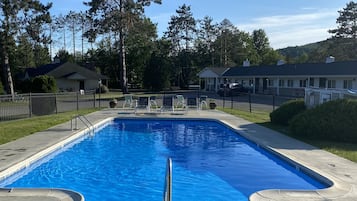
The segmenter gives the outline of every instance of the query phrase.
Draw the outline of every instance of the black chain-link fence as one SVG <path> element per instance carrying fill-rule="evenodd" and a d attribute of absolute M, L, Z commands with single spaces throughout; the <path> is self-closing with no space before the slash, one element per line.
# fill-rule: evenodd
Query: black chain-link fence
<path fill-rule="evenodd" d="M 13 97 L 9 95 L 4 95 L 0 96 L 0 121 L 11 120 L 43 115 L 52 114 L 83 109 L 99 107 L 109 107 L 109 102 L 112 98 L 104 98 L 104 93 L 101 99 L 99 94 L 95 94 L 95 90 L 82 92 L 54 93 L 42 93 L 18 94 Z M 254 111 L 263 111 L 270 112 L 276 109 L 283 103 L 294 98 L 284 97 L 269 95 L 253 94 L 247 93 L 229 97 L 222 97 L 215 93 L 204 92 L 200 91 L 189 90 L 187 91 L 168 91 L 160 93 L 132 93 L 134 101 L 140 96 L 150 96 L 154 97 L 158 108 L 162 106 L 162 100 L 164 96 L 171 96 L 182 95 L 187 100 L 188 97 L 197 97 L 198 101 L 203 96 L 207 104 L 207 108 L 203 105 L 205 109 L 209 109 L 209 103 L 214 102 L 218 107 L 236 109 L 253 112 Z M 125 101 L 123 94 L 116 97 L 117 101 L 116 108 L 122 108 Z M 130 106 L 135 108 L 135 102 Z"/>
<path fill-rule="evenodd" d="M 85 92 L 80 92 L 56 93 L 37 93 L 21 94 L 17 94 L 13 97 L 10 95 L 0 95 L 0 121 L 11 120 L 43 115 L 51 114 L 55 114 L 61 112 L 71 111 L 76 110 L 96 107 L 96 104 L 95 93 L 94 91 L 87 91 Z"/>

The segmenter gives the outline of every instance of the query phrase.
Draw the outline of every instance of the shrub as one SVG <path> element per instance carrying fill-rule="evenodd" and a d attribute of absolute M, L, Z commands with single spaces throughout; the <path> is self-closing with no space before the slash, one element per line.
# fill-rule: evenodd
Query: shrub
<path fill-rule="evenodd" d="M 306 110 L 306 106 L 305 105 L 304 100 L 300 99 L 296 100 L 294 100 L 288 101 L 280 106 L 279 108 L 270 113 L 270 119 L 272 123 L 277 124 L 284 125 L 288 125 L 289 121 L 296 115 Z"/>
<path fill-rule="evenodd" d="M 96 88 L 96 93 L 100 93 L 99 92 L 103 94 L 106 93 L 110 92 L 109 91 L 109 88 L 105 85 L 101 84 L 103 85 L 100 85 L 100 91 L 98 86 L 97 90 Z"/>
<path fill-rule="evenodd" d="M 311 139 L 328 140 L 344 142 L 352 142 L 357 143 L 357 100 L 346 99 L 337 100 L 328 102 L 306 111 L 296 116 L 291 120 L 290 124 L 290 128 L 292 135 L 299 136 Z"/>
<path fill-rule="evenodd" d="M 31 91 L 33 92 L 40 93 L 53 93 L 57 91 L 57 88 L 56 81 L 54 78 L 54 77 L 46 75 L 39 75 L 41 76 L 36 76 L 32 81 Z"/>

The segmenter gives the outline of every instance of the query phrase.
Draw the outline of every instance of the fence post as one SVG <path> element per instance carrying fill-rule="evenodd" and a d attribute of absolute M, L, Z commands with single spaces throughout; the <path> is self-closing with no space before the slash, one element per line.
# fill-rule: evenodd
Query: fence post
<path fill-rule="evenodd" d="M 53 94 L 55 95 L 55 108 L 56 114 L 58 114 L 58 110 L 57 99 L 57 93 Z"/>
<path fill-rule="evenodd" d="M 232 93 L 231 100 L 231 109 L 233 109 L 233 95 Z"/>
<path fill-rule="evenodd" d="M 273 112 L 275 109 L 275 95 L 273 93 Z"/>
<path fill-rule="evenodd" d="M 249 99 L 249 108 L 250 114 L 252 112 L 251 103 L 251 92 L 249 90 L 249 97 L 248 95 Z"/>
<path fill-rule="evenodd" d="M 79 92 L 77 90 L 76 97 L 77 101 L 76 99 L 77 105 L 77 112 L 79 109 Z"/>
<path fill-rule="evenodd" d="M 96 94 L 94 90 L 93 97 L 93 103 L 94 109 L 96 106 L 96 102 L 95 104 L 96 100 Z"/>
<path fill-rule="evenodd" d="M 29 116 L 31 119 L 32 115 L 32 95 L 30 91 L 29 96 Z"/>

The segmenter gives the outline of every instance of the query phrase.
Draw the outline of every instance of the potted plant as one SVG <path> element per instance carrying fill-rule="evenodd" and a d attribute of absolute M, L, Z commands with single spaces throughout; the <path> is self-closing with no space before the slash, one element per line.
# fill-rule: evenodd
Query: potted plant
<path fill-rule="evenodd" d="M 113 98 L 115 99 L 112 99 L 109 103 L 110 108 L 115 108 L 116 107 L 118 103 L 117 99 Z"/>
<path fill-rule="evenodd" d="M 216 104 L 214 100 L 212 98 L 209 102 L 209 105 L 210 109 L 215 109 L 217 105 Z"/>

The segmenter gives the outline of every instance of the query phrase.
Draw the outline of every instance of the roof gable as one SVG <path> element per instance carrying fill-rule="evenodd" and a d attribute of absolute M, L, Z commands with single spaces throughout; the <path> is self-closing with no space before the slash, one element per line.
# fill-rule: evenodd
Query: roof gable
<path fill-rule="evenodd" d="M 230 68 L 221 68 L 217 67 L 213 68 L 211 67 L 207 67 L 205 68 L 200 72 L 198 74 L 199 77 L 210 78 L 218 77 L 223 76 L 221 75 L 229 69 Z"/>

